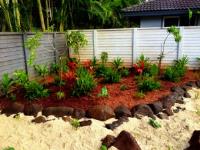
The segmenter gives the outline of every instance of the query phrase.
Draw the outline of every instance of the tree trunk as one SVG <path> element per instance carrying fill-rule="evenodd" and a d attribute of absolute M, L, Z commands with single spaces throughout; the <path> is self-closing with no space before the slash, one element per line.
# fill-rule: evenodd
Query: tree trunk
<path fill-rule="evenodd" d="M 15 23 L 16 27 L 16 31 L 19 31 L 17 32 L 21 31 L 21 27 L 20 16 L 19 8 L 18 5 L 19 7 L 18 0 L 13 0 L 13 4 L 14 8 L 13 8 Z"/>
<path fill-rule="evenodd" d="M 39 0 L 37 0 L 39 12 L 40 20 L 43 33 L 45 31 L 46 31 L 44 19 L 42 8 L 41 1 Z"/>
<path fill-rule="evenodd" d="M 61 17 L 60 21 L 60 25 L 59 28 L 60 32 L 63 32 L 64 30 L 64 0 L 62 0 L 61 8 L 61 12 L 60 17 Z"/>

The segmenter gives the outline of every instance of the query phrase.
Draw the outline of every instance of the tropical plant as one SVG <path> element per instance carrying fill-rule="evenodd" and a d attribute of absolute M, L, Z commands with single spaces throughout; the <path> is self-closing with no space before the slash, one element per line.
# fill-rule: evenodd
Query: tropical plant
<path fill-rule="evenodd" d="M 7 97 L 9 97 L 9 93 L 11 88 L 13 84 L 13 81 L 10 77 L 9 79 L 9 75 L 6 73 L 4 74 L 3 74 L 0 86 L 1 92 L 1 93 Z"/>
<path fill-rule="evenodd" d="M 63 91 L 59 91 L 56 93 L 57 99 L 59 99 L 60 100 L 65 98 L 65 93 Z"/>
<path fill-rule="evenodd" d="M 104 78 L 104 82 L 107 83 L 115 83 L 119 82 L 121 78 L 121 74 L 115 70 L 114 70 L 111 68 L 107 68 L 103 76 Z"/>
<path fill-rule="evenodd" d="M 180 30 L 176 27 L 175 26 L 171 26 L 171 27 L 167 29 L 168 33 L 166 37 L 163 42 L 161 51 L 158 57 L 158 62 L 159 60 L 158 64 L 159 74 L 160 74 L 161 67 L 163 58 L 165 57 L 165 45 L 168 38 L 171 34 L 172 34 L 175 40 L 176 43 L 177 41 L 177 43 L 181 41 L 182 38 L 180 34 Z"/>
<path fill-rule="evenodd" d="M 21 70 L 16 70 L 18 71 L 15 71 L 13 75 L 14 83 L 23 87 L 28 81 L 29 81 L 28 76 L 25 71 Z"/>
<path fill-rule="evenodd" d="M 115 59 L 114 59 L 112 63 L 113 67 L 115 70 L 119 70 L 123 65 L 123 60 L 121 58 L 117 58 Z"/>
<path fill-rule="evenodd" d="M 15 150 L 15 148 L 10 146 L 7 147 L 2 150 Z"/>
<path fill-rule="evenodd" d="M 36 58 L 36 51 L 37 49 L 40 45 L 40 40 L 42 36 L 42 33 L 38 32 L 36 34 L 26 40 L 25 45 L 28 50 L 29 50 L 29 54 L 28 63 L 30 66 L 33 66 L 34 62 Z"/>
<path fill-rule="evenodd" d="M 144 76 L 137 76 L 136 79 L 137 85 L 140 92 L 146 92 L 151 91 L 157 89 L 159 89 L 161 85 L 159 85 L 161 84 L 152 77 L 147 75 Z"/>
<path fill-rule="evenodd" d="M 120 90 L 123 91 L 127 90 L 129 88 L 127 86 L 123 84 L 123 85 L 120 86 Z"/>
<path fill-rule="evenodd" d="M 124 68 L 120 70 L 120 73 L 122 77 L 126 77 L 129 76 L 129 70 L 126 68 Z"/>
<path fill-rule="evenodd" d="M 69 48 L 73 49 L 74 53 L 78 55 L 79 61 L 80 59 L 79 51 L 81 47 L 82 48 L 86 46 L 88 42 L 85 35 L 79 31 L 73 31 L 69 32 L 66 32 L 65 35 L 66 43 Z"/>
<path fill-rule="evenodd" d="M 72 95 L 75 96 L 87 95 L 90 91 L 91 92 L 96 85 L 96 83 L 93 77 L 85 68 L 81 67 L 77 69 L 76 72 L 77 78 L 74 85 L 72 92 Z"/>
<path fill-rule="evenodd" d="M 176 60 L 175 61 L 173 65 L 166 68 L 164 74 L 164 78 L 165 80 L 174 81 L 172 82 L 180 81 L 180 80 L 185 74 L 187 70 L 187 67 L 186 66 L 188 62 L 188 58 L 185 56 L 180 59 Z"/>
<path fill-rule="evenodd" d="M 157 129 L 157 128 L 161 128 L 161 125 L 154 119 L 152 119 L 150 118 L 148 123 L 153 127 Z"/>
<path fill-rule="evenodd" d="M 101 55 L 101 62 L 104 66 L 107 62 L 108 60 L 108 53 L 106 52 L 102 52 Z"/>
<path fill-rule="evenodd" d="M 80 127 L 80 121 L 77 119 L 73 118 L 70 122 L 71 125 L 76 129 Z"/>
<path fill-rule="evenodd" d="M 59 76 L 55 76 L 54 79 L 54 84 L 60 87 L 65 85 L 65 81 L 60 78 Z"/>
<path fill-rule="evenodd" d="M 49 96 L 49 90 L 44 88 L 42 85 L 35 81 L 31 81 L 27 82 L 24 86 L 25 92 L 25 97 L 29 100 L 33 100 L 38 98 L 45 97 Z"/>
<path fill-rule="evenodd" d="M 60 68 L 59 64 L 55 63 L 52 63 L 50 67 L 50 73 L 53 74 L 58 74 L 60 69 Z"/>
<path fill-rule="evenodd" d="M 101 145 L 100 150 L 108 150 L 107 146 L 105 145 Z"/>
<path fill-rule="evenodd" d="M 49 74 L 49 69 L 47 65 L 34 65 L 34 68 L 36 72 L 39 76 L 43 77 L 43 78 Z"/>
<path fill-rule="evenodd" d="M 108 97 L 109 96 L 108 91 L 106 86 L 105 86 L 103 87 L 102 87 L 101 91 L 98 95 L 98 97 Z"/>

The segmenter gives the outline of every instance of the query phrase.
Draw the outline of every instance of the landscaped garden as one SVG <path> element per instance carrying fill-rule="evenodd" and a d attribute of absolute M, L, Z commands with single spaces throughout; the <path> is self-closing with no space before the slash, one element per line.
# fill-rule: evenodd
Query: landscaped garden
<path fill-rule="evenodd" d="M 77 130 L 81 127 L 95 124 L 96 128 L 98 123 L 94 119 L 105 121 L 114 117 L 119 120 L 105 123 L 104 129 L 114 130 L 129 121 L 128 117 L 135 117 L 139 119 L 143 118 L 141 122 L 146 124 L 144 128 L 155 128 L 154 130 L 160 130 L 156 128 L 162 128 L 162 124 L 157 121 L 155 116 L 161 119 L 167 119 L 175 113 L 186 110 L 185 108 L 178 106 L 174 108 L 175 102 L 182 105 L 186 104 L 184 98 L 199 100 L 199 96 L 198 89 L 195 94 L 191 95 L 192 91 L 188 92 L 192 87 L 196 88 L 200 88 L 199 70 L 193 71 L 187 69 L 188 57 L 186 56 L 174 61 L 172 65 L 165 66 L 165 68 L 161 68 L 162 64 L 162 60 L 165 56 L 164 50 L 164 46 L 158 58 L 159 64 L 152 63 L 149 58 L 142 54 L 137 59 L 131 68 L 124 67 L 124 60 L 118 57 L 113 59 L 112 63 L 108 63 L 109 56 L 107 52 L 102 52 L 98 60 L 95 56 L 92 60 L 80 61 L 79 49 L 87 45 L 87 40 L 82 32 L 75 31 L 65 33 L 67 44 L 76 57 L 60 56 L 58 63 L 53 63 L 50 65 L 35 63 L 36 55 L 36 50 L 40 44 L 39 40 L 43 34 L 37 33 L 26 41 L 26 46 L 30 51 L 28 59 L 28 67 L 34 69 L 37 77 L 30 80 L 28 74 L 22 70 L 16 70 L 11 76 L 6 73 L 2 75 L 1 86 L 1 95 L 0 106 L 2 114 L 11 115 L 15 114 L 13 118 L 19 120 L 24 117 L 20 113 L 30 116 L 37 117 L 31 122 L 40 123 L 51 122 L 56 118 L 44 118 L 53 115 L 57 117 L 63 117 L 62 119 L 69 122 Z M 116 138 L 110 135 L 103 139 L 102 144 L 99 148 L 103 150 L 113 146 L 121 150 L 123 150 L 123 142 L 118 139 L 128 140 L 128 147 L 124 148 L 128 150 L 136 146 L 135 150 L 141 148 L 132 137 L 129 139 L 129 133 L 124 131 Z M 168 32 L 173 34 L 176 41 L 180 40 L 178 30 L 174 27 L 170 27 Z M 184 147 L 184 145 L 169 145 L 169 148 L 174 146 L 176 147 Z M 180 118 L 174 117 L 176 126 Z M 78 119 L 85 118 L 92 118 L 93 121 L 87 119 L 82 121 Z M 36 116 L 40 112 L 45 116 Z M 198 105 L 196 102 L 190 105 Z M 148 116 L 148 119 L 141 116 Z M 196 124 L 194 129 L 198 128 Z M 67 116 L 72 116 L 72 118 L 66 117 Z M 154 134 L 152 130 L 150 134 Z M 111 141 L 115 139 L 117 142 Z M 163 124 L 167 123 L 164 120 Z M 88 136 L 88 140 L 91 140 Z"/>

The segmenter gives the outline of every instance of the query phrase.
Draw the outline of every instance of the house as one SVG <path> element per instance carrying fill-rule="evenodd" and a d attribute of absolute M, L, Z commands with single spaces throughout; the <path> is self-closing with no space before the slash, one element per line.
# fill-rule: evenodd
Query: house
<path fill-rule="evenodd" d="M 128 18 L 130 22 L 134 22 L 138 23 L 140 27 L 167 27 L 172 25 L 179 26 L 196 26 L 200 25 L 200 0 L 147 0 L 143 3 L 138 5 L 134 5 L 130 7 L 125 8 L 122 10 L 124 15 L 124 16 Z M 193 11 L 192 16 L 191 20 L 190 18 L 189 20 L 189 12 Z"/>

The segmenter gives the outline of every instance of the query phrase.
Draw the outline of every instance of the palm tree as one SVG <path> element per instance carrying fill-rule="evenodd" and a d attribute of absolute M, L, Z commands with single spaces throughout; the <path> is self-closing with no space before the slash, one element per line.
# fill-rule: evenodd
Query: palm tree
<path fill-rule="evenodd" d="M 46 31 L 45 25 L 43 12 L 42 9 L 41 1 L 39 0 L 37 0 L 38 7 L 40 19 L 40 21 L 43 33 L 45 31 Z"/>

